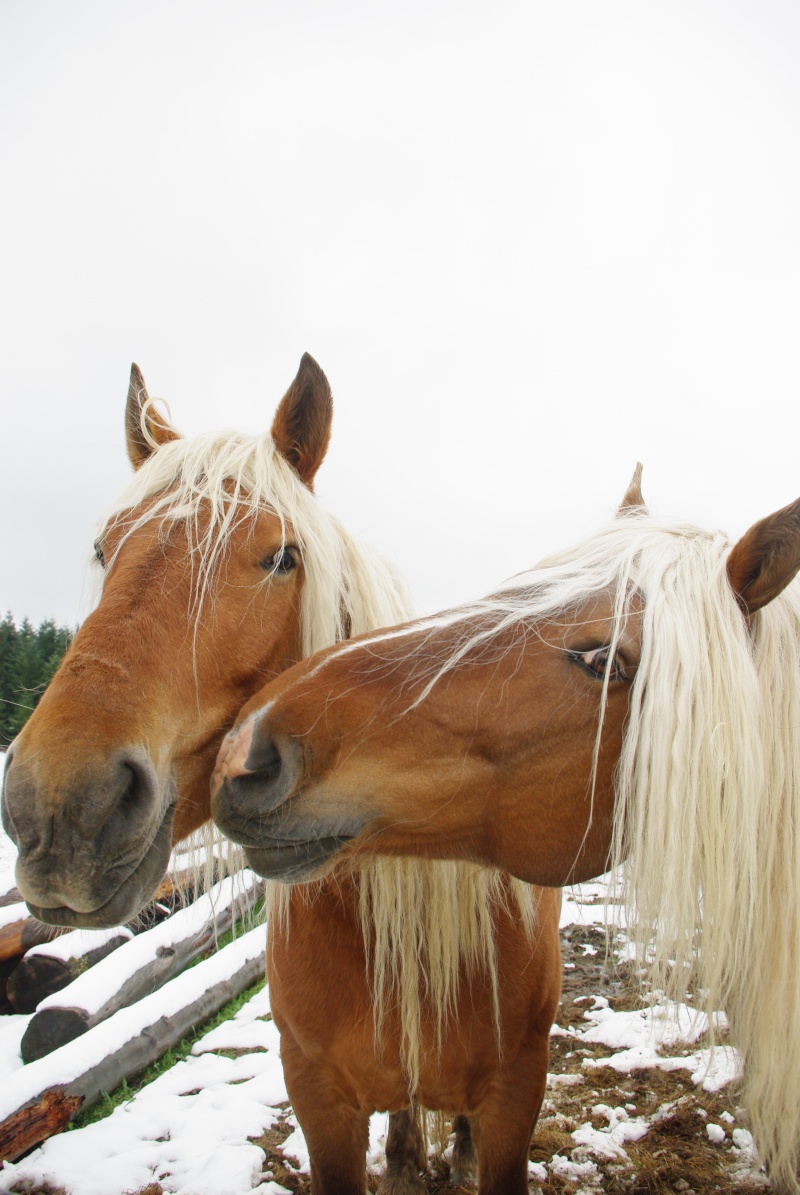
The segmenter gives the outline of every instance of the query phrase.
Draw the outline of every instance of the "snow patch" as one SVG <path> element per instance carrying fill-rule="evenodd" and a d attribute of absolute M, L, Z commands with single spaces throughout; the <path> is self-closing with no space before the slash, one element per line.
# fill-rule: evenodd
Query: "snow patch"
<path fill-rule="evenodd" d="M 202 932 L 216 917 L 233 903 L 238 892 L 245 892 L 261 881 L 249 870 L 220 882 L 192 904 L 174 914 L 149 930 L 133 937 L 116 951 L 76 978 L 69 986 L 68 993 L 63 989 L 43 999 L 37 1007 L 37 1011 L 53 1007 L 63 1007 L 67 1001 L 70 1007 L 81 1008 L 93 1014 L 114 998 L 127 979 L 157 958 L 160 953 L 170 951 L 176 944 Z"/>
<path fill-rule="evenodd" d="M 277 1030 L 264 1051 L 230 1059 L 204 1050 L 219 1031 L 214 1029 L 195 1046 L 200 1056 L 192 1056 L 168 1070 L 104 1120 L 76 1131 L 55 1136 L 17 1165 L 6 1163 L 0 1174 L 0 1192 L 7 1193 L 24 1181 L 33 1185 L 49 1182 L 65 1188 L 67 1195 L 121 1195 L 159 1180 L 165 1191 L 179 1195 L 253 1195 L 278 1195 L 285 1189 L 275 1182 L 258 1183 L 266 1155 L 246 1138 L 257 1137 L 278 1122 L 282 1105 L 288 1101 L 277 1044 Z M 225 1027 L 228 1041 L 237 1049 L 236 1025 L 246 1030 L 268 1011 L 268 1000 L 259 992 Z M 218 954 L 217 959 L 244 941 L 244 937 Z M 185 974 L 194 975 L 205 963 Z"/>
<path fill-rule="evenodd" d="M 648 1121 L 641 1117 L 632 1119 L 624 1107 L 613 1108 L 603 1103 L 592 1107 L 592 1117 L 604 1117 L 608 1126 L 599 1130 L 588 1123 L 573 1131 L 572 1136 L 578 1146 L 583 1146 L 599 1157 L 627 1159 L 627 1155 L 624 1149 L 625 1142 L 639 1140 L 646 1135 L 650 1127 Z"/>
<path fill-rule="evenodd" d="M 227 979 L 244 965 L 246 961 L 265 952 L 265 928 L 261 926 L 244 935 L 195 967 L 188 970 L 133 1006 L 122 1009 L 81 1036 L 48 1055 L 22 1068 L 15 1076 L 14 1082 L 5 1084 L 0 1094 L 0 1120 L 49 1087 L 68 1084 L 93 1066 L 97 1065 L 156 1020 L 173 1015 L 214 985 Z"/>

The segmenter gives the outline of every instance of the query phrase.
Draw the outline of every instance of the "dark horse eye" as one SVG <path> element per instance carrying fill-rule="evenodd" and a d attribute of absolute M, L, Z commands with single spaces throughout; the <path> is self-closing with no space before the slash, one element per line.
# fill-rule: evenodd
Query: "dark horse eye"
<path fill-rule="evenodd" d="M 276 573 L 281 575 L 285 575 L 297 567 L 298 562 L 295 554 L 293 550 L 289 548 L 282 548 L 272 555 L 267 557 L 261 561 L 261 568 L 270 573 Z"/>
<path fill-rule="evenodd" d="M 623 665 L 618 655 L 611 655 L 610 647 L 606 646 L 588 651 L 574 653 L 574 657 L 583 668 L 599 679 L 604 679 L 607 675 L 610 682 L 626 679 L 626 673 Z"/>
<path fill-rule="evenodd" d="M 105 558 L 102 546 L 99 540 L 94 543 L 94 553 L 97 560 L 102 568 L 105 568 Z"/>

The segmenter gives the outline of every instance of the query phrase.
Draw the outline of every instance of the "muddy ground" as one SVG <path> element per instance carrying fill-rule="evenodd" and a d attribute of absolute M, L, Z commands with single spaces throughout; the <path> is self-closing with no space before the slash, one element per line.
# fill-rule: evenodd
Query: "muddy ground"
<path fill-rule="evenodd" d="M 532 1171 L 529 1191 L 555 1195 L 586 1195 L 598 1191 L 622 1195 L 703 1195 L 713 1192 L 747 1195 L 770 1190 L 765 1178 L 753 1169 L 750 1151 L 740 1147 L 747 1124 L 734 1083 L 713 1095 L 694 1085 L 687 1070 L 664 1071 L 654 1068 L 621 1074 L 607 1066 L 590 1068 L 585 1063 L 610 1056 L 609 1047 L 588 1043 L 569 1034 L 570 1027 L 587 1028 L 582 1012 L 594 1004 L 593 996 L 605 997 L 616 1012 L 644 1007 L 648 1004 L 641 980 L 631 965 L 616 965 L 608 960 L 604 927 L 572 925 L 562 931 L 563 989 L 557 1025 L 567 1033 L 552 1036 L 549 1086 L 530 1152 Z M 588 1123 L 600 1131 L 609 1127 L 608 1111 L 621 1109 L 630 1116 L 654 1121 L 641 1140 L 625 1142 L 624 1152 L 607 1158 L 575 1142 L 571 1132 Z M 276 1181 L 296 1195 L 310 1195 L 310 1181 L 280 1148 L 295 1126 L 281 1123 L 256 1140 L 266 1153 L 262 1179 Z M 424 1183 L 430 1194 L 446 1192 L 449 1169 L 444 1156 L 433 1157 Z M 154 1182 L 135 1195 L 165 1195 L 165 1188 Z M 31 1195 L 64 1195 L 59 1189 L 47 1186 L 29 1190 Z M 661 1054 L 686 1055 L 685 1042 Z M 369 1176 L 369 1191 L 377 1191 L 378 1176 Z M 715 1125 L 713 1142 L 705 1126 Z"/>
<path fill-rule="evenodd" d="M 666 1072 L 653 1068 L 622 1075 L 609 1067 L 587 1069 L 586 1060 L 607 1057 L 611 1052 L 605 1045 L 594 1045 L 559 1035 L 551 1038 L 551 1079 L 530 1152 L 531 1161 L 547 1168 L 544 1182 L 532 1176 L 529 1189 L 551 1195 L 599 1190 L 620 1195 L 702 1195 L 713 1192 L 747 1195 L 770 1190 L 765 1178 L 753 1175 L 748 1156 L 735 1147 L 734 1130 L 748 1127 L 746 1117 L 738 1103 L 735 1083 L 712 1095 L 693 1084 L 689 1071 Z M 606 935 L 603 928 L 571 926 L 562 931 L 564 978 L 558 1024 L 564 1029 L 581 1024 L 583 1008 L 591 1007 L 593 995 L 603 995 L 615 1011 L 644 1007 L 647 1001 L 639 978 L 631 966 L 616 966 L 606 960 Z M 640 1141 L 625 1143 L 627 1158 L 605 1159 L 577 1146 L 570 1133 L 587 1121 L 600 1129 L 608 1127 L 608 1117 L 591 1112 L 600 1105 L 626 1109 L 632 1118 L 661 1116 Z M 310 1183 L 281 1156 L 280 1143 L 291 1131 L 288 1127 L 273 1129 L 257 1142 L 268 1152 L 263 1176 L 272 1177 L 297 1195 L 310 1195 Z M 429 1193 L 446 1192 L 448 1169 L 445 1159 L 433 1159 L 426 1181 Z M 725 1139 L 714 1144 L 705 1129 L 709 1122 L 724 1129 Z M 684 1044 L 661 1053 L 686 1054 Z M 378 1178 L 371 1178 L 369 1190 L 376 1191 Z M 161 1195 L 156 1188 L 140 1195 Z M 557 1170 L 567 1170 L 572 1177 L 562 1177 Z M 596 954 L 586 954 L 585 947 L 595 948 Z"/>

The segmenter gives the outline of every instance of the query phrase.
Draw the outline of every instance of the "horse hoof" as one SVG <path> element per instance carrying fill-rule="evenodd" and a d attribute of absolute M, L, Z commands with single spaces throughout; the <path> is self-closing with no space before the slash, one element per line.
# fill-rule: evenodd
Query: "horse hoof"
<path fill-rule="evenodd" d="M 476 1190 L 476 1182 L 472 1171 L 455 1171 L 451 1168 L 446 1185 L 448 1190 Z"/>
<path fill-rule="evenodd" d="M 402 1171 L 393 1175 L 385 1174 L 381 1180 L 377 1190 L 377 1195 L 426 1195 L 427 1187 L 417 1172 L 407 1167 L 403 1167 Z"/>

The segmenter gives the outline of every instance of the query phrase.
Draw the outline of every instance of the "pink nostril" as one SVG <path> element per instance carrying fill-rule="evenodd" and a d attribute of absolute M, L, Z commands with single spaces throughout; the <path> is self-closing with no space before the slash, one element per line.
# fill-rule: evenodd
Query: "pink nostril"
<path fill-rule="evenodd" d="M 218 755 L 211 781 L 211 793 L 213 797 L 227 778 L 249 774 L 250 770 L 245 765 L 250 750 L 256 717 L 251 716 L 240 726 L 231 731 L 222 742 Z"/>

